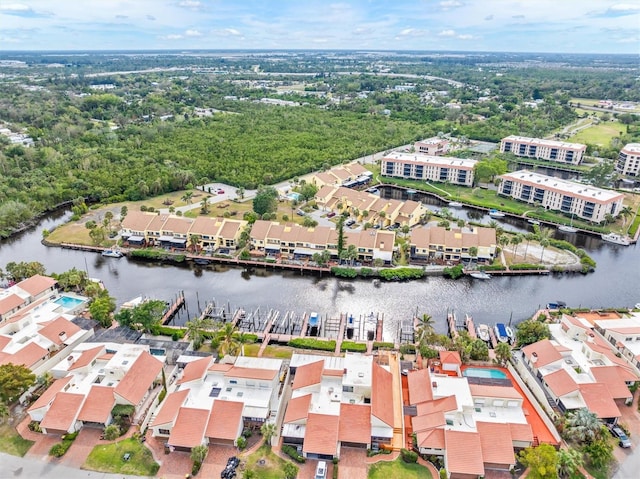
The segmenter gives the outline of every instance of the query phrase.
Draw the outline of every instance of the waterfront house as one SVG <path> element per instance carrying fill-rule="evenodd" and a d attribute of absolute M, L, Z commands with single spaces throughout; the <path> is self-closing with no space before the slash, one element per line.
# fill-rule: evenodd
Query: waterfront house
<path fill-rule="evenodd" d="M 497 191 L 499 195 L 510 197 L 529 204 L 560 212 L 597 223 L 603 222 L 609 213 L 614 217 L 618 215 L 623 207 L 623 194 L 613 191 L 541 174 L 527 170 L 520 170 L 515 172 L 504 174 L 499 177 L 501 181 Z"/>
<path fill-rule="evenodd" d="M 636 313 L 630 313 L 628 317 L 617 319 L 598 320 L 594 321 L 595 329 L 600 335 L 614 347 L 617 353 L 627 360 L 634 366 L 636 370 L 640 370 L 640 314 Z"/>
<path fill-rule="evenodd" d="M 329 460 L 339 457 L 341 448 L 376 449 L 391 445 L 393 440 L 395 424 L 394 408 L 402 408 L 401 404 L 394 404 L 393 386 L 394 382 L 393 375 L 399 375 L 401 371 L 392 371 L 389 366 L 378 364 L 372 356 L 348 353 L 343 357 L 308 355 L 294 353 L 289 367 L 294 375 L 292 386 L 292 397 L 287 406 L 283 422 L 282 435 L 284 443 L 301 448 L 303 455 L 308 458 Z"/>
<path fill-rule="evenodd" d="M 204 357 L 195 357 L 187 363 L 173 390 L 156 412 L 150 426 L 153 436 L 166 440 L 166 445 L 169 450 L 189 450 L 198 445 L 216 444 L 235 445 L 244 428 L 257 428 L 270 418 L 278 414 L 282 360 L 262 358 L 238 357 L 233 362 L 216 363 L 211 355 Z"/>
<path fill-rule="evenodd" d="M 576 165 L 580 164 L 586 152 L 586 145 L 553 140 L 524 137 L 513 135 L 501 139 L 500 153 L 511 153 L 519 157 L 525 157 L 548 161 L 552 162 L 565 163 Z"/>
<path fill-rule="evenodd" d="M 9 318 L 23 308 L 44 297 L 55 295 L 57 292 L 57 280 L 39 274 L 23 280 L 5 289 L 0 289 L 0 322 Z"/>
<path fill-rule="evenodd" d="M 495 229 L 481 227 L 447 228 L 436 226 L 414 228 L 411 232 L 410 243 L 410 256 L 412 261 L 425 263 L 438 262 L 455 262 L 475 260 L 482 262 L 491 262 L 495 257 L 497 249 L 497 243 Z M 476 248 L 477 253 L 472 258 L 470 251 L 471 247 Z"/>

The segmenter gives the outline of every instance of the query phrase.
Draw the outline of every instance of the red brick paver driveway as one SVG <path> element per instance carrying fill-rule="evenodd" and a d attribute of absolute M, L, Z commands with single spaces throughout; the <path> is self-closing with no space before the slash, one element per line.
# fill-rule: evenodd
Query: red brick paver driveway
<path fill-rule="evenodd" d="M 352 479 L 367 479 L 368 464 L 365 462 L 366 456 L 366 450 L 362 449 L 345 447 L 341 447 L 340 451 L 339 472 L 339 478 Z"/>

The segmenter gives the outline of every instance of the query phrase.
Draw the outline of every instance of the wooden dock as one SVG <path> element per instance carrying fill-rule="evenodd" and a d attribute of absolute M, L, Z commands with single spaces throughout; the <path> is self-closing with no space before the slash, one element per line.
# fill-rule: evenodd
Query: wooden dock
<path fill-rule="evenodd" d="M 451 312 L 447 314 L 447 322 L 450 336 L 453 340 L 457 338 L 459 334 L 457 330 L 456 319 L 455 312 Z"/>
<path fill-rule="evenodd" d="M 475 339 L 477 339 L 477 335 L 472 316 L 466 313 L 465 318 L 465 325 L 469 334 L 470 338 Z"/>
<path fill-rule="evenodd" d="M 177 313 L 181 308 L 185 306 L 185 300 L 184 291 L 180 291 L 174 302 L 170 305 L 168 309 L 162 317 L 161 324 L 166 325 Z"/>
<path fill-rule="evenodd" d="M 340 313 L 340 320 L 338 332 L 338 335 L 336 339 L 336 343 L 335 354 L 340 354 L 341 350 L 341 346 L 345 336 L 346 320 L 347 315 L 344 313 Z"/>
<path fill-rule="evenodd" d="M 495 335 L 494 328 L 490 327 L 489 328 L 489 332 L 491 341 L 491 345 L 493 349 L 495 349 L 498 343 L 497 339 Z"/>

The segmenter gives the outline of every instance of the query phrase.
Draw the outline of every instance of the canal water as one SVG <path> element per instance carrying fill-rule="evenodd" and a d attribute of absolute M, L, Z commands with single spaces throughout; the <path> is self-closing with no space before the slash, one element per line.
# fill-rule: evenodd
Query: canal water
<path fill-rule="evenodd" d="M 88 271 L 90 277 L 100 278 L 119 304 L 140 295 L 170 301 L 180 291 L 184 291 L 188 307 L 175 320 L 178 325 L 195 316 L 211 300 L 232 310 L 240 307 L 248 311 L 275 309 L 300 313 L 316 311 L 323 316 L 334 316 L 342 312 L 359 317 L 373 312 L 384 314 L 384 340 L 394 340 L 401 321 L 411 319 L 414 314 L 430 314 L 435 319 L 437 332 L 446 332 L 446 314 L 453 309 L 460 319 L 467 313 L 472 315 L 476 323 L 517 322 L 528 318 L 541 306 L 551 301 L 562 300 L 572 307 L 631 307 L 640 301 L 640 261 L 638 249 L 635 245 L 623 247 L 605 243 L 596 238 L 579 235 L 564 235 L 556 231 L 556 237 L 570 240 L 577 246 L 585 249 L 597 262 L 597 272 L 586 275 L 579 274 L 513 277 L 494 277 L 487 281 L 464 278 L 455 281 L 439 277 L 403 283 L 380 283 L 369 280 L 348 280 L 255 268 L 249 269 L 218 266 L 173 266 L 145 263 L 127 259 L 104 258 L 98 254 L 42 246 L 42 230 L 64 223 L 70 216 L 70 212 L 57 212 L 43 219 L 37 227 L 0 243 L 0 268 L 12 261 L 38 261 L 44 264 L 48 273 L 65 271 L 73 267 Z M 531 226 L 524 222 L 511 221 L 502 223 L 511 229 L 526 231 Z M 456 208 L 456 214 L 463 217 L 475 212 Z M 437 202 L 429 206 L 436 208 Z"/>

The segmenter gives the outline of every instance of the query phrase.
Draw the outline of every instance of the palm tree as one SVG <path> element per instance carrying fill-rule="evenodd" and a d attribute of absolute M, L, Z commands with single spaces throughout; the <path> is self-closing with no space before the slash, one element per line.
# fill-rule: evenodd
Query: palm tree
<path fill-rule="evenodd" d="M 504 251 L 505 246 L 509 244 L 510 241 L 508 237 L 506 236 L 499 236 L 498 241 Z"/>
<path fill-rule="evenodd" d="M 220 356 L 224 356 L 228 354 L 233 355 L 237 355 L 240 349 L 240 345 L 237 339 L 236 334 L 238 330 L 236 326 L 231 323 L 225 323 L 219 331 L 218 338 L 220 342 L 218 348 L 218 352 Z"/>
<path fill-rule="evenodd" d="M 250 335 L 244 332 L 240 332 L 236 337 L 236 339 L 240 347 L 240 355 L 243 356 L 245 355 L 244 344 L 248 344 L 253 342 L 253 337 Z"/>
<path fill-rule="evenodd" d="M 601 435 L 602 431 L 601 432 L 602 425 L 596 414 L 585 408 L 580 408 L 568 416 L 565 422 L 565 435 L 570 438 L 582 443 L 591 443 Z"/>
<path fill-rule="evenodd" d="M 543 263 L 544 253 L 545 248 L 549 246 L 550 244 L 550 240 L 546 238 L 542 238 L 539 243 L 542 248 L 541 253 L 540 262 Z"/>
<path fill-rule="evenodd" d="M 260 431 L 265 440 L 265 443 L 270 449 L 271 445 L 271 440 L 276 434 L 276 427 L 274 423 L 270 422 L 264 422 L 261 427 Z"/>
<path fill-rule="evenodd" d="M 527 242 L 525 250 L 524 259 L 526 261 L 528 249 L 530 242 L 535 239 L 535 234 L 533 233 L 526 233 L 524 237 Z"/>
<path fill-rule="evenodd" d="M 519 233 L 511 237 L 510 243 L 515 246 L 514 247 L 513 255 L 515 260 L 518 245 L 523 242 L 524 238 L 522 234 Z"/>
<path fill-rule="evenodd" d="M 429 331 L 433 331 L 434 329 L 434 320 L 431 315 L 429 315 L 425 313 L 423 313 L 421 317 L 416 318 L 418 322 L 418 327 L 422 327 Z"/>
<path fill-rule="evenodd" d="M 625 225 L 628 218 L 632 215 L 633 215 L 633 211 L 631 207 L 630 206 L 626 206 L 624 207 L 623 207 L 619 214 L 622 216 L 623 220 L 623 226 Z"/>
<path fill-rule="evenodd" d="M 188 191 L 184 193 L 184 194 L 181 198 L 181 199 L 183 202 L 191 204 L 192 202 L 193 192 L 189 191 Z"/>
<path fill-rule="evenodd" d="M 194 252 L 197 253 L 200 248 L 199 244 L 201 239 L 200 235 L 196 234 L 191 234 L 189 237 L 189 249 Z"/>
<path fill-rule="evenodd" d="M 186 328 L 186 334 L 191 341 L 193 346 L 194 350 L 198 350 L 202 345 L 205 339 L 204 331 L 213 329 L 215 325 L 214 321 L 208 318 L 194 318 L 191 320 L 186 322 L 185 326 Z"/>
<path fill-rule="evenodd" d="M 560 449 L 557 456 L 558 462 L 558 475 L 563 478 L 573 477 L 574 475 L 584 464 L 583 453 L 577 449 L 571 448 L 569 449 Z"/>
<path fill-rule="evenodd" d="M 204 214 L 208 214 L 209 212 L 209 204 L 208 206 L 209 197 L 204 197 L 201 201 L 201 213 Z"/>

